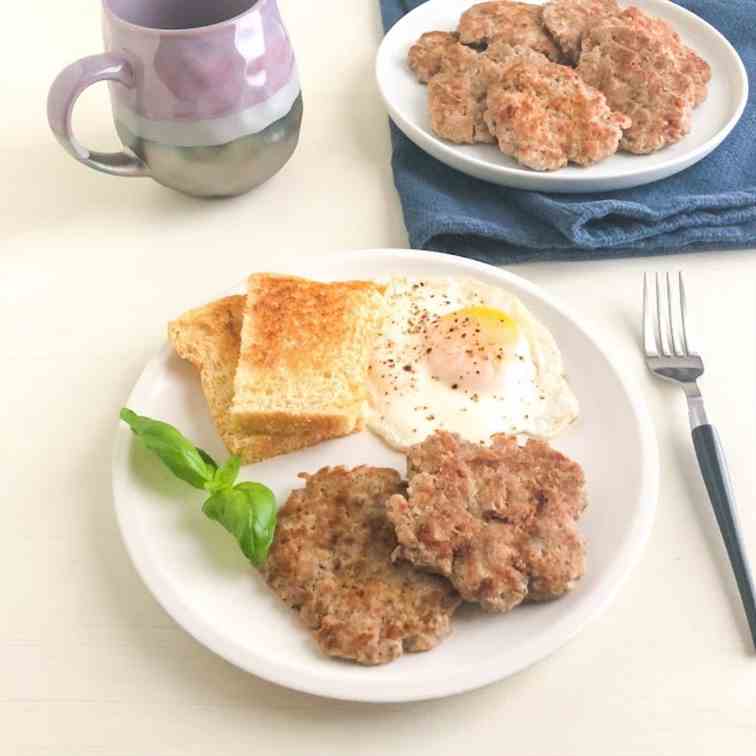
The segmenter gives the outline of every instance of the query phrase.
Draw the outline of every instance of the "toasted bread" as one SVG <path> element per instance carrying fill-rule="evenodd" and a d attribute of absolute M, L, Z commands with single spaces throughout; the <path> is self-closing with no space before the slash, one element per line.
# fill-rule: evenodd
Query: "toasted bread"
<path fill-rule="evenodd" d="M 233 403 L 230 410 L 236 426 L 256 433 L 345 435 L 361 427 L 366 397 L 365 379 L 371 348 L 384 314 L 383 288 L 375 283 L 358 281 L 323 283 L 295 277 L 258 274 L 249 278 L 242 333 L 241 351 L 235 378 Z"/>
<path fill-rule="evenodd" d="M 233 396 L 233 382 L 239 355 L 245 296 L 239 295 L 224 298 L 188 312 L 169 324 L 168 329 L 169 337 L 180 357 L 189 361 L 199 370 L 202 387 L 216 428 L 229 452 L 240 456 L 245 463 L 250 463 L 317 444 L 330 436 L 320 433 L 302 433 L 284 436 L 260 435 L 238 430 L 231 421 L 229 410 Z"/>

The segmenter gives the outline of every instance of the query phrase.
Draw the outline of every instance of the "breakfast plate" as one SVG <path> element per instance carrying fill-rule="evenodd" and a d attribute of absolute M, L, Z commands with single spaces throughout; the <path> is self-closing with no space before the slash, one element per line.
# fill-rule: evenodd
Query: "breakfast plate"
<path fill-rule="evenodd" d="M 579 525 L 588 542 L 588 570 L 574 591 L 557 601 L 525 605 L 508 614 L 487 615 L 467 605 L 455 615 L 453 634 L 430 653 L 406 654 L 391 664 L 368 668 L 324 657 L 294 613 L 279 602 L 224 531 L 201 514 L 201 496 L 176 479 L 120 424 L 116 432 L 113 459 L 113 490 L 118 523 L 130 557 L 149 590 L 172 617 L 202 644 L 237 666 L 270 681 L 305 692 L 345 700 L 392 702 L 437 698 L 473 689 L 506 677 L 554 652 L 607 606 L 639 558 L 650 531 L 656 504 L 658 469 L 656 444 L 649 416 L 641 399 L 615 368 L 610 354 L 573 315 L 541 289 L 513 274 L 477 262 L 437 253 L 406 250 L 379 250 L 276 262 L 274 272 L 291 273 L 320 280 L 386 279 L 393 275 L 464 278 L 514 293 L 549 328 L 561 348 L 569 380 L 582 406 L 580 418 L 553 443 L 584 466 L 590 503 Z M 132 410 L 172 423 L 218 460 L 227 456 L 213 427 L 195 371 L 166 345 L 147 365 L 127 401 Z M 325 466 L 371 464 L 404 470 L 404 457 L 366 431 L 242 468 L 240 478 L 265 483 L 283 504 L 291 490 L 302 485 L 297 473 L 314 472 Z"/>
<path fill-rule="evenodd" d="M 410 47 L 423 33 L 433 30 L 451 30 L 456 28 L 460 15 L 477 0 L 429 0 L 406 15 L 392 27 L 383 40 L 377 55 L 376 74 L 379 88 L 392 120 L 409 139 L 430 155 L 453 168 L 474 177 L 512 188 L 569 193 L 605 191 L 630 188 L 662 179 L 682 171 L 707 156 L 725 139 L 740 119 L 748 98 L 748 78 L 743 64 L 733 46 L 713 27 L 694 14 L 666 0 L 638 0 L 632 3 L 653 15 L 670 22 L 683 40 L 710 64 L 712 76 L 707 100 L 693 111 L 692 129 L 688 135 L 677 143 L 651 154 L 641 155 L 618 153 L 601 162 L 588 167 L 571 165 L 549 173 L 537 172 L 521 166 L 491 145 L 456 145 L 439 138 L 432 132 L 428 110 L 426 87 L 418 83 L 407 64 L 407 54 Z M 542 4 L 546 0 L 531 0 L 535 4 Z"/>

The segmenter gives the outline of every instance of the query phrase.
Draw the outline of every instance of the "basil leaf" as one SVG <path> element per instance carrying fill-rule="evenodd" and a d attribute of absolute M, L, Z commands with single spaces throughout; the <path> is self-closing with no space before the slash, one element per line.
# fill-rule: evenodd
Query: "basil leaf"
<path fill-rule="evenodd" d="M 258 568 L 264 563 L 274 536 L 277 519 L 276 501 L 270 489 L 260 483 L 246 482 L 233 486 L 240 469 L 241 462 L 239 456 L 232 456 L 219 468 L 215 461 L 203 450 L 196 447 L 175 428 L 167 423 L 138 415 L 128 408 L 123 408 L 119 416 L 143 442 L 146 447 L 158 455 L 162 461 L 176 476 L 197 488 L 207 490 L 211 494 L 203 506 L 203 512 L 210 518 L 216 521 L 235 537 L 243 553 Z"/>
<path fill-rule="evenodd" d="M 203 512 L 210 518 L 216 521 L 235 537 L 246 557 L 258 568 L 264 563 L 274 536 L 277 514 L 275 499 L 270 489 L 258 483 L 241 483 L 234 487 L 221 489 L 208 498 L 203 507 Z"/>
<path fill-rule="evenodd" d="M 217 463 L 214 460 L 208 453 L 199 447 L 196 447 L 198 452 L 201 457 L 211 469 L 214 474 L 217 471 L 218 467 Z"/>
<path fill-rule="evenodd" d="M 163 463 L 172 471 L 175 476 L 197 488 L 204 489 L 206 483 L 213 479 L 217 466 L 210 456 L 199 450 L 174 427 L 161 421 L 138 415 L 128 408 L 123 408 L 120 413 L 120 417 L 142 441 L 149 450 L 157 454 Z"/>
<path fill-rule="evenodd" d="M 254 540 L 252 529 L 253 509 L 247 496 L 243 492 L 230 488 L 225 488 L 213 494 L 203 505 L 203 511 L 205 515 L 222 525 L 238 542 L 242 551 L 249 560 L 256 564 L 256 556 Z"/>
<path fill-rule="evenodd" d="M 277 521 L 277 507 L 275 498 L 271 490 L 262 484 L 253 482 L 244 482 L 236 485 L 234 490 L 240 490 L 246 493 L 254 503 L 254 512 L 253 527 L 255 548 L 259 562 L 253 562 L 258 566 L 263 565 L 274 537 Z"/>
<path fill-rule="evenodd" d="M 205 483 L 205 487 L 210 493 L 214 493 L 222 489 L 231 487 L 236 479 L 242 462 L 238 456 L 232 456 L 219 468 L 215 471 L 212 481 Z"/>

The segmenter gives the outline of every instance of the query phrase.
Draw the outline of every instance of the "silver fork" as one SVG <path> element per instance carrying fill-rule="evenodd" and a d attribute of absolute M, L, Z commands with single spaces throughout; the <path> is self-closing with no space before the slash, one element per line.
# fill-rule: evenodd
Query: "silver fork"
<path fill-rule="evenodd" d="M 725 458 L 716 429 L 708 422 L 701 393 L 696 381 L 704 372 L 703 360 L 690 341 L 686 298 L 683 277 L 679 272 L 676 286 L 668 272 L 663 286 L 659 273 L 655 274 L 655 286 L 651 290 L 648 274 L 643 275 L 643 338 L 647 366 L 654 375 L 681 386 L 687 398 L 693 442 L 702 475 L 730 560 L 747 619 L 753 644 L 756 648 L 756 601 L 752 573 L 742 545 L 737 519 L 735 502 Z"/>

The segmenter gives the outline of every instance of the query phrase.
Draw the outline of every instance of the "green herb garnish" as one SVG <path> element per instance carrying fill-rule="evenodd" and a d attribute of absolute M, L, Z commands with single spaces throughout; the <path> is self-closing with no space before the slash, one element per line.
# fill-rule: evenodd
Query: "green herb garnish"
<path fill-rule="evenodd" d="M 174 427 L 166 423 L 138 415 L 128 408 L 123 408 L 119 416 L 143 442 L 147 449 L 155 453 L 174 475 L 196 488 L 207 491 L 210 495 L 202 507 L 204 514 L 219 523 L 237 540 L 244 555 L 258 568 L 264 563 L 275 532 L 277 513 L 275 497 L 270 489 L 260 483 L 246 482 L 234 484 L 240 470 L 240 458 L 232 455 L 220 468 L 206 451 L 195 446 Z"/>

